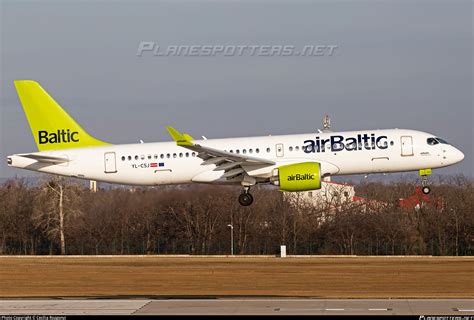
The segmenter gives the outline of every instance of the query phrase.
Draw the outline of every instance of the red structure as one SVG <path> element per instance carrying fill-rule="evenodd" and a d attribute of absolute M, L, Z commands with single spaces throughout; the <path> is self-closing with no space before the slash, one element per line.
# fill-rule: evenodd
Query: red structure
<path fill-rule="evenodd" d="M 434 207 L 438 209 L 443 209 L 443 201 L 442 197 L 437 196 L 432 196 L 424 194 L 421 187 L 417 186 L 414 193 L 410 196 L 404 199 L 399 199 L 399 203 L 400 207 L 409 209 L 418 208 L 428 205 Z"/>

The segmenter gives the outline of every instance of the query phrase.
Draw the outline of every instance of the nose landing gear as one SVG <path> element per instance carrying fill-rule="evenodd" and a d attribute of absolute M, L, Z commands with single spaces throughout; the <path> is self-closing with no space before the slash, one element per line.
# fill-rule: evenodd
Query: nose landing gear
<path fill-rule="evenodd" d="M 431 169 L 421 169 L 423 170 L 419 170 L 419 174 L 421 177 L 422 192 L 425 194 L 429 194 L 431 190 L 429 186 L 427 185 L 429 184 L 428 177 L 431 173 Z"/>
<path fill-rule="evenodd" d="M 250 206 L 253 202 L 253 197 L 249 192 L 250 187 L 244 187 L 244 189 L 242 193 L 240 194 L 238 199 L 240 204 L 243 206 Z"/>

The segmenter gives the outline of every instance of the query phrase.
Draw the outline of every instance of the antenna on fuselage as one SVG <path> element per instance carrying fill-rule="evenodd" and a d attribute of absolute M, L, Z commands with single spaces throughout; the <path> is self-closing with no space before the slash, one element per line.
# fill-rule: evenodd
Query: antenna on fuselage
<path fill-rule="evenodd" d="M 322 132 L 331 132 L 331 121 L 329 115 L 326 114 L 323 118 L 322 121 L 323 128 Z"/>

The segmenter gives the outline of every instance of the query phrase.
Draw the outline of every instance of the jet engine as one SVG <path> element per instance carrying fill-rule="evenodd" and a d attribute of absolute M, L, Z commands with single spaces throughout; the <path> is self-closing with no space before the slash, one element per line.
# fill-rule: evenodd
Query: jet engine
<path fill-rule="evenodd" d="M 303 191 L 321 189 L 321 174 L 320 163 L 316 162 L 301 162 L 303 163 L 290 164 L 281 166 L 273 170 L 273 176 L 272 183 L 280 187 L 280 191 L 289 192 Z"/>

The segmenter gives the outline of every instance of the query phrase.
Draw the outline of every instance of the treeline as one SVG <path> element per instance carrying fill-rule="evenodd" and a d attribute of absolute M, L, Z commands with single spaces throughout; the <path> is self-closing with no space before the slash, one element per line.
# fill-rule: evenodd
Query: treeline
<path fill-rule="evenodd" d="M 415 184 L 402 181 L 390 184 L 368 183 L 356 185 L 356 193 L 372 200 L 355 202 L 338 199 L 316 205 L 301 201 L 290 200 L 274 189 L 261 187 L 252 189 L 255 201 L 251 207 L 241 207 L 236 200 L 241 188 L 217 186 L 164 187 L 128 189 L 110 189 L 93 192 L 74 181 L 61 178 L 49 178 L 37 186 L 30 186 L 21 179 L 11 180 L 0 186 L 0 254 L 230 254 L 232 225 L 235 254 L 278 254 L 280 245 L 287 245 L 287 254 L 423 255 L 472 255 L 474 246 L 473 184 L 471 180 L 457 175 L 432 187 L 432 197 L 438 205 L 428 204 L 411 208 L 401 207 L 398 200 L 414 193 Z"/>

